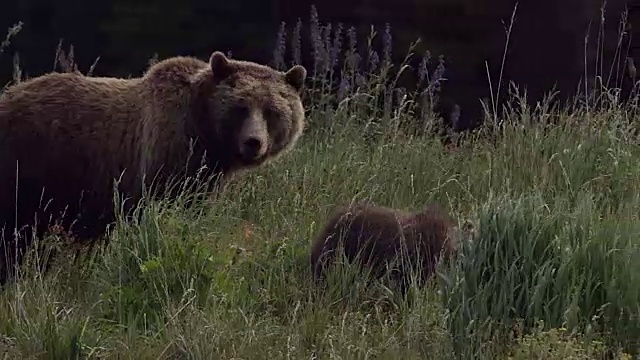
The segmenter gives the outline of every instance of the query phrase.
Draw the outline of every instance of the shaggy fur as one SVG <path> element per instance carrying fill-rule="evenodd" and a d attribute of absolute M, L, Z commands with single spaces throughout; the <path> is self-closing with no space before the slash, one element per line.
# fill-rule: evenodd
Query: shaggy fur
<path fill-rule="evenodd" d="M 392 269 L 391 279 L 400 286 L 400 290 L 404 295 L 411 281 L 411 271 L 418 275 L 418 285 L 422 287 L 435 271 L 441 254 L 445 260 L 451 258 L 457 251 L 455 235 L 457 228 L 452 220 L 436 205 L 430 205 L 420 212 L 411 213 L 365 203 L 357 203 L 351 206 L 343 206 L 337 209 L 326 224 L 312 245 L 310 260 L 314 279 L 319 282 L 325 279 L 326 273 L 341 251 L 349 262 L 358 261 L 359 266 L 363 265 L 370 269 L 373 278 L 381 278 L 387 270 L 387 264 Z"/>
<path fill-rule="evenodd" d="M 300 96 L 306 76 L 305 67 L 295 66 L 284 73 L 256 63 L 229 59 L 219 52 L 214 52 L 208 62 L 189 57 L 173 57 L 155 64 L 140 78 L 125 79 L 84 76 L 78 73 L 51 73 L 11 86 L 0 97 L 0 227 L 4 227 L 4 243 L 0 243 L 0 278 L 5 275 L 6 269 L 16 258 L 3 265 L 5 250 L 24 250 L 30 240 L 10 241 L 14 229 L 33 224 L 34 214 L 38 216 L 36 235 L 42 236 L 55 220 L 78 240 L 91 239 L 102 235 L 114 218 L 113 198 L 114 180 L 119 180 L 119 189 L 127 198 L 128 210 L 140 199 L 143 186 L 161 189 L 170 180 L 179 180 L 179 176 L 193 176 L 204 163 L 209 175 L 223 178 L 239 170 L 255 168 L 289 150 L 298 140 L 306 122 Z"/>

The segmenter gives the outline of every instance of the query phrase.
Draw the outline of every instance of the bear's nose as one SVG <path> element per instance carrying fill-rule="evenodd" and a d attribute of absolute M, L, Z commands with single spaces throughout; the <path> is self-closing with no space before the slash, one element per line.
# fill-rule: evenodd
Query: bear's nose
<path fill-rule="evenodd" d="M 250 137 L 244 141 L 243 148 L 243 152 L 246 157 L 257 157 L 260 153 L 262 148 L 262 144 L 261 140 L 255 137 Z"/>

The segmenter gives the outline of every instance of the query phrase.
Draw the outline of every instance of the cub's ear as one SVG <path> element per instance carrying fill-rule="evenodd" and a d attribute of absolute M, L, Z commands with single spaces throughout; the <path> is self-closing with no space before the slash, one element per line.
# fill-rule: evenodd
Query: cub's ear
<path fill-rule="evenodd" d="M 301 92 L 303 88 L 307 73 L 306 69 L 301 65 L 296 65 L 291 68 L 285 73 L 285 79 L 288 84 L 294 87 L 296 91 Z"/>
<path fill-rule="evenodd" d="M 217 79 L 224 79 L 232 73 L 232 68 L 228 58 L 220 51 L 216 51 L 212 53 L 210 58 L 209 63 L 213 73 L 213 76 Z"/>

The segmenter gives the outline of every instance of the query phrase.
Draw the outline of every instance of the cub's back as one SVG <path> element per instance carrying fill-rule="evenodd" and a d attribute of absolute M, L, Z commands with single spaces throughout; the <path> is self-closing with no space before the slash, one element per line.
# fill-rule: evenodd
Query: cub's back
<path fill-rule="evenodd" d="M 390 257 L 398 246 L 402 231 L 401 224 L 409 214 L 394 209 L 362 203 L 357 203 L 351 206 L 344 206 L 336 210 L 316 238 L 311 250 L 311 262 L 315 275 L 319 276 L 325 263 L 337 255 L 335 250 L 343 249 L 347 258 L 354 259 L 360 252 L 372 256 L 369 260 L 382 261 Z"/>

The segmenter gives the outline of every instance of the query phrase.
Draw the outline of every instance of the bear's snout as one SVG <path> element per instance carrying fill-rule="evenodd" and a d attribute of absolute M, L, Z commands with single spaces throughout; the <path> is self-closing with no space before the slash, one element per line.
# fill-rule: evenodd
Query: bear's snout
<path fill-rule="evenodd" d="M 254 136 L 248 136 L 241 145 L 241 153 L 245 158 L 249 160 L 257 158 L 263 156 L 265 151 L 264 152 L 265 147 L 262 140 L 258 137 Z"/>
<path fill-rule="evenodd" d="M 267 151 L 267 144 L 269 135 L 265 120 L 260 112 L 257 109 L 252 111 L 252 115 L 245 120 L 239 134 L 238 143 L 240 155 L 247 161 L 253 161 L 261 158 L 265 156 Z"/>

